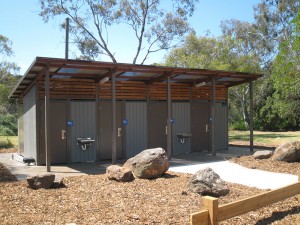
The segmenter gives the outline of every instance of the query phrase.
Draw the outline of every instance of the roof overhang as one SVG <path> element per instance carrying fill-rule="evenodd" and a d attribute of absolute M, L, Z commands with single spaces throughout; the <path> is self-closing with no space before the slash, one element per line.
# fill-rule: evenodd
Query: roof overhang
<path fill-rule="evenodd" d="M 241 72 L 223 71 L 219 70 L 197 69 L 173 67 L 156 66 L 148 65 L 139 65 L 119 63 L 92 61 L 53 58 L 37 57 L 20 80 L 11 93 L 9 97 L 10 98 L 16 99 L 23 95 L 25 90 L 26 90 L 48 71 L 51 77 L 62 78 L 92 79 L 100 82 L 102 78 L 115 76 L 117 81 L 141 81 L 150 84 L 158 82 L 164 82 L 169 78 L 172 83 L 184 83 L 193 86 L 198 84 L 205 85 L 210 85 L 211 80 L 215 78 L 216 85 L 220 85 L 228 88 L 234 86 L 256 80 L 263 76 L 259 74 Z"/>

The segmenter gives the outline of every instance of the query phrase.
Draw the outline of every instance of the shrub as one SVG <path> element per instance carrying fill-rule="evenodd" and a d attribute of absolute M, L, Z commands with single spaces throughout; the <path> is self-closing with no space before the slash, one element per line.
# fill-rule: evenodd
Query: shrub
<path fill-rule="evenodd" d="M 231 122 L 229 125 L 229 130 L 236 130 L 245 131 L 250 129 L 246 126 L 244 121 L 234 121 L 236 122 Z"/>
<path fill-rule="evenodd" d="M 13 148 L 14 146 L 11 140 L 7 138 L 6 140 L 0 140 L 0 148 Z"/>

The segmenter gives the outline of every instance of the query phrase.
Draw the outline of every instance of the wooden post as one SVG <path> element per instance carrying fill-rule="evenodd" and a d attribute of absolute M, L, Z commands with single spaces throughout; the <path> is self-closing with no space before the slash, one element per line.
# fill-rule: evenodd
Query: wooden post
<path fill-rule="evenodd" d="M 96 159 L 97 161 L 100 160 L 100 143 L 99 139 L 100 135 L 99 122 L 99 79 L 96 79 L 95 82 L 95 106 L 96 126 Z"/>
<path fill-rule="evenodd" d="M 115 75 L 113 72 L 112 77 L 112 164 L 116 164 L 117 146 L 117 138 L 116 121 L 116 95 Z"/>
<path fill-rule="evenodd" d="M 167 124 L 167 153 L 169 161 L 171 158 L 172 140 L 172 134 L 171 123 L 172 111 L 171 106 L 172 108 L 171 101 L 171 90 L 170 77 L 168 77 L 167 82 L 167 109 L 168 113 Z"/>
<path fill-rule="evenodd" d="M 211 141 L 211 145 L 212 155 L 214 156 L 216 155 L 215 146 L 215 108 L 216 94 L 215 79 L 212 79 L 212 95 L 211 112 Z"/>
<path fill-rule="evenodd" d="M 203 199 L 203 205 L 204 209 L 208 210 L 209 214 L 209 225 L 218 225 L 218 198 L 216 198 L 209 196 L 204 196 Z"/>
<path fill-rule="evenodd" d="M 300 195 L 297 195 L 298 202 L 300 202 Z M 300 172 L 298 175 L 298 182 L 300 182 Z"/>
<path fill-rule="evenodd" d="M 50 167 L 51 161 L 51 155 L 50 150 L 51 152 L 50 141 L 50 130 L 49 132 L 50 126 L 50 106 L 49 101 L 50 97 L 49 96 L 50 92 L 49 85 L 49 68 L 47 68 L 45 72 L 45 143 L 46 161 L 46 168 L 47 172 L 51 172 L 51 165 Z"/>
<path fill-rule="evenodd" d="M 253 144 L 254 140 L 253 142 L 253 81 L 250 81 L 249 83 L 249 87 L 250 91 L 249 89 L 250 99 L 250 107 L 249 118 L 250 116 L 249 121 L 250 137 L 250 152 L 253 152 L 254 149 Z"/>

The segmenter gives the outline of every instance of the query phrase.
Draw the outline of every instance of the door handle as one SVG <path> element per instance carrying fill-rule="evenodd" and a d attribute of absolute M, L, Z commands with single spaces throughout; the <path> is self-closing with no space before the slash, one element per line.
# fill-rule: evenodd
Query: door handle
<path fill-rule="evenodd" d="M 168 130 L 166 125 L 165 130 L 165 134 L 167 135 L 168 134 Z"/>
<path fill-rule="evenodd" d="M 206 125 L 206 133 L 210 132 L 209 131 L 209 125 Z"/>
<path fill-rule="evenodd" d="M 61 130 L 61 138 L 62 140 L 66 139 L 66 130 Z"/>
<path fill-rule="evenodd" d="M 118 132 L 117 136 L 120 137 L 122 136 L 122 128 L 118 128 Z"/>

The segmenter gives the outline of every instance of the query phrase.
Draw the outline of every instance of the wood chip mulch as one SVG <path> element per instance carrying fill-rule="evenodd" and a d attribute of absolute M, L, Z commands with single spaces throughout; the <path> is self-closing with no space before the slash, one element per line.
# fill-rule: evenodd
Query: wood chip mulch
<path fill-rule="evenodd" d="M 4 165 L 0 163 L 0 182 L 15 181 L 17 181 L 17 178 L 13 175 L 11 173 Z"/>
<path fill-rule="evenodd" d="M 17 148 L 13 147 L 15 148 L 0 148 L 0 153 L 16 153 L 17 152 Z"/>
<path fill-rule="evenodd" d="M 66 187 L 58 189 L 44 189 L 34 190 L 27 188 L 27 181 L 7 182 L 0 182 L 0 218 L 1 224 L 110 224 L 189 224 L 189 214 L 196 212 L 200 209 L 202 196 L 188 191 L 187 184 L 191 175 L 187 174 L 169 172 L 162 177 L 154 180 L 148 180 L 136 179 L 132 182 L 126 183 L 121 183 L 108 180 L 105 175 L 88 175 L 76 177 L 69 177 L 64 180 Z M 230 225 L 235 224 L 243 224 L 247 225 L 254 224 L 258 225 L 271 224 L 300 224 L 300 208 L 298 200 L 295 196 L 288 199 L 252 212 L 220 222 L 220 224 Z M 228 183 L 231 191 L 227 196 L 219 198 L 219 204 L 224 204 L 266 191 L 241 185 Z M 0 170 L 6 170 L 4 166 L 0 166 Z M 0 172 L 1 177 L 6 173 Z"/>
<path fill-rule="evenodd" d="M 300 174 L 300 163 L 298 162 L 289 163 L 287 162 L 273 161 L 270 159 L 256 159 L 255 160 L 253 156 L 241 156 L 243 157 L 236 158 L 232 158 L 230 161 L 238 164 L 247 168 L 253 169 L 257 169 L 272 172 L 283 173 L 296 175 Z"/>

